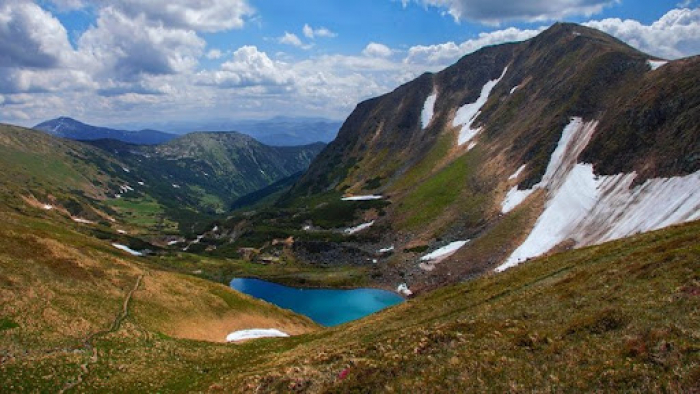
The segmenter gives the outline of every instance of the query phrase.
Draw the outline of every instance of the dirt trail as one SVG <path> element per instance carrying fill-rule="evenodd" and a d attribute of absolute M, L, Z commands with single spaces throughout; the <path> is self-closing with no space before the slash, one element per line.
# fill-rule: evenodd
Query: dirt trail
<path fill-rule="evenodd" d="M 92 351 L 92 356 L 84 363 L 80 365 L 80 370 L 76 379 L 67 382 L 59 392 L 61 394 L 74 388 L 83 382 L 84 377 L 89 373 L 89 365 L 97 363 L 99 359 L 99 350 L 93 345 L 93 341 L 97 338 L 101 337 L 119 330 L 123 321 L 128 317 L 128 308 L 133 295 L 138 289 L 145 274 L 141 274 L 137 279 L 135 284 L 129 292 L 124 300 L 122 308 L 109 329 L 90 334 L 83 342 L 83 347 L 85 350 Z"/>

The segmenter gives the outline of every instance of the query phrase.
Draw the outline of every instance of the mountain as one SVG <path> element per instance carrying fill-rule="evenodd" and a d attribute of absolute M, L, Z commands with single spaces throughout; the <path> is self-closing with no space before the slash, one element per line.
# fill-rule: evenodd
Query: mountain
<path fill-rule="evenodd" d="M 291 146 L 312 144 L 318 142 L 328 143 L 335 138 L 342 123 L 338 121 L 319 117 L 299 117 L 277 116 L 269 119 L 243 120 L 227 120 L 189 121 L 154 123 L 154 127 L 171 131 L 180 134 L 185 134 L 195 131 L 234 130 L 251 136 L 264 144 L 275 146 Z M 126 124 L 131 127 L 138 127 L 134 124 Z"/>
<path fill-rule="evenodd" d="M 59 118 L 47 121 L 34 126 L 34 129 L 43 131 L 55 136 L 75 140 L 87 141 L 103 139 L 113 139 L 133 144 L 154 145 L 164 143 L 178 137 L 175 135 L 154 130 L 126 131 L 88 125 L 71 118 L 65 117 L 59 117 Z"/>
<path fill-rule="evenodd" d="M 236 133 L 196 133 L 178 138 L 162 145 L 136 145 L 114 140 L 101 140 L 82 142 L 58 138 L 38 131 L 0 124 L 0 164 L 4 174 L 0 178 L 4 202 L 14 207 L 22 207 L 27 203 L 40 208 L 44 206 L 78 220 L 101 224 L 112 229 L 130 227 L 160 235 L 170 232 L 188 234 L 211 222 L 216 215 L 227 212 L 235 200 L 306 169 L 313 158 L 323 148 L 323 144 L 295 147 L 268 147 L 247 136 Z"/>
<path fill-rule="evenodd" d="M 335 138 L 342 123 L 320 118 L 299 118 L 283 117 L 279 116 L 268 120 L 252 121 L 242 121 L 233 123 L 231 129 L 240 131 L 253 137 L 262 143 L 274 146 L 285 146 L 304 145 L 318 142 L 329 143 Z"/>
<path fill-rule="evenodd" d="M 496 269 L 505 269 L 533 257 L 555 250 L 592 245 L 700 217 L 700 56 L 668 62 L 639 51 L 600 31 L 576 25 L 559 23 L 529 41 L 484 48 L 459 60 L 456 64 L 436 74 L 425 74 L 385 95 L 360 103 L 343 125 L 338 136 L 319 156 L 287 195 L 279 203 L 279 207 L 304 207 L 312 211 L 320 199 L 339 205 L 341 195 L 381 195 L 388 205 L 379 216 L 367 213 L 376 207 L 361 207 L 334 225 L 343 228 L 371 222 L 376 229 L 365 230 L 375 250 L 393 245 L 396 251 L 379 262 L 396 283 L 407 281 L 428 288 Z"/>
<path fill-rule="evenodd" d="M 130 175 L 134 176 L 149 189 L 149 194 L 159 201 L 166 201 L 173 214 L 183 219 L 191 214 L 190 209 L 211 215 L 226 213 L 236 199 L 264 188 L 274 183 L 306 169 L 313 159 L 326 145 L 319 143 L 305 146 L 285 147 L 274 147 L 265 145 L 246 135 L 232 132 L 209 133 L 199 132 L 185 135 L 164 144 L 151 146 L 144 145 L 138 146 L 111 140 L 94 141 L 90 143 L 119 158 L 130 170 Z"/>

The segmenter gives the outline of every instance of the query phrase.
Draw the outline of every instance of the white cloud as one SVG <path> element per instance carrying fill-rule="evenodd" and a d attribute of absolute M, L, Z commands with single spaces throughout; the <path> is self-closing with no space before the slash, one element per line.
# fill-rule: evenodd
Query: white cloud
<path fill-rule="evenodd" d="M 205 41 L 192 30 L 168 29 L 159 23 L 151 23 L 143 15 L 133 18 L 112 7 L 101 9 L 96 25 L 87 30 L 80 38 L 78 43 L 81 60 L 91 65 L 100 77 L 122 80 L 136 80 L 142 76 L 181 73 L 193 70 L 206 45 Z"/>
<path fill-rule="evenodd" d="M 222 51 L 218 49 L 212 49 L 208 51 L 206 55 L 207 59 L 213 60 L 220 59 L 223 55 Z"/>
<path fill-rule="evenodd" d="M 332 38 L 337 37 L 337 33 L 334 32 L 324 27 L 322 27 L 315 29 L 309 25 L 305 24 L 302 30 L 305 37 L 312 39 L 319 37 L 322 38 Z"/>
<path fill-rule="evenodd" d="M 675 9 L 668 12 L 657 21 L 649 25 L 644 25 L 635 20 L 608 19 L 587 22 L 584 25 L 604 31 L 624 41 L 637 48 L 656 56 L 672 59 L 694 55 L 700 53 L 700 8 L 690 9 Z"/>
<path fill-rule="evenodd" d="M 560 19 L 567 16 L 578 15 L 590 16 L 599 13 L 606 7 L 618 2 L 620 0 L 523 0 L 519 1 L 487 0 L 402 0 L 404 7 L 411 1 L 427 6 L 435 7 L 446 10 L 456 20 L 470 20 L 492 25 L 511 20 L 540 21 Z"/>
<path fill-rule="evenodd" d="M 393 50 L 387 46 L 383 44 L 372 42 L 370 42 L 365 48 L 362 53 L 364 55 L 368 57 L 380 57 L 384 58 L 389 57 L 393 54 Z"/>
<path fill-rule="evenodd" d="M 292 33 L 286 32 L 283 36 L 278 38 L 278 42 L 282 44 L 290 45 L 298 47 L 302 47 L 304 45 L 298 36 Z"/>
<path fill-rule="evenodd" d="M 143 16 L 148 20 L 158 22 L 168 28 L 173 28 L 209 32 L 221 31 L 242 28 L 245 23 L 245 19 L 254 15 L 254 10 L 247 0 L 150 0 L 146 1 L 140 0 L 105 0 L 106 3 L 118 9 L 123 13 L 131 18 L 137 18 Z"/>
<path fill-rule="evenodd" d="M 65 56 L 73 51 L 68 39 L 67 31 L 60 22 L 49 13 L 34 3 L 16 1 L 10 1 L 0 5 L 0 67 L 54 68 L 60 66 Z"/>
<path fill-rule="evenodd" d="M 243 46 L 234 52 L 231 60 L 222 64 L 220 70 L 212 72 L 200 72 L 198 75 L 200 84 L 214 86 L 223 88 L 260 86 L 264 87 L 279 86 L 287 86 L 293 84 L 294 80 L 293 76 L 288 70 L 289 66 L 284 63 L 271 60 L 265 52 L 260 52 L 256 46 Z"/>
<path fill-rule="evenodd" d="M 480 33 L 477 38 L 468 40 L 458 44 L 454 42 L 449 42 L 426 46 L 421 45 L 412 47 L 408 50 L 408 55 L 404 60 L 405 63 L 414 64 L 421 64 L 433 67 L 437 66 L 444 67 L 455 62 L 463 56 L 486 46 L 525 40 L 535 36 L 545 29 L 545 27 L 531 30 L 522 30 L 513 27 L 488 33 Z"/>

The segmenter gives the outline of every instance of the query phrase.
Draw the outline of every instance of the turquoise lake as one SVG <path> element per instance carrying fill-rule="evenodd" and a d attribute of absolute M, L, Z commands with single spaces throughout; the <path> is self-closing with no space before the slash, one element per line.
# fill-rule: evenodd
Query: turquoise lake
<path fill-rule="evenodd" d="M 230 284 L 233 289 L 311 318 L 318 324 L 329 327 L 358 319 L 388 307 L 402 302 L 403 298 L 396 294 L 385 290 L 369 289 L 337 290 L 313 289 L 294 288 L 256 279 L 233 279 Z"/>

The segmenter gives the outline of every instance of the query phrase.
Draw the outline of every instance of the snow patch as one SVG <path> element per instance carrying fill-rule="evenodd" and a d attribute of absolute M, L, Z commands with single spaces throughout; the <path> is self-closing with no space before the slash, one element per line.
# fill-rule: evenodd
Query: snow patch
<path fill-rule="evenodd" d="M 527 165 L 525 164 L 524 164 L 514 173 L 507 179 L 509 180 L 513 180 L 517 179 L 520 175 L 525 169 Z"/>
<path fill-rule="evenodd" d="M 377 253 L 380 254 L 384 254 L 392 252 L 396 249 L 395 248 L 393 245 L 387 248 L 383 248 L 378 250 Z"/>
<path fill-rule="evenodd" d="M 123 171 L 127 173 L 130 173 L 130 170 L 128 168 L 124 167 L 122 167 Z"/>
<path fill-rule="evenodd" d="M 143 186 L 146 184 L 143 182 L 138 182 L 137 181 L 138 185 Z"/>
<path fill-rule="evenodd" d="M 437 97 L 437 93 L 433 93 L 432 95 L 428 96 L 424 104 L 421 116 L 421 120 L 422 128 L 425 129 L 431 122 L 434 115 L 434 111 Z"/>
<path fill-rule="evenodd" d="M 120 234 L 124 235 L 128 234 L 127 231 L 123 230 L 117 230 L 117 233 Z"/>
<path fill-rule="evenodd" d="M 181 188 L 180 186 L 176 184 L 172 184 L 172 187 L 176 189 L 180 189 Z"/>
<path fill-rule="evenodd" d="M 700 171 L 684 177 L 660 178 L 650 179 L 642 184 L 630 189 L 637 174 L 621 174 L 610 176 L 595 176 L 592 165 L 588 164 L 576 164 L 567 176 L 562 186 L 554 192 L 529 236 L 496 271 L 502 271 L 519 264 L 527 259 L 544 254 L 563 241 L 574 240 L 576 248 L 598 244 L 644 232 L 655 230 L 675 224 L 700 219 Z"/>
<path fill-rule="evenodd" d="M 656 70 L 664 65 L 668 63 L 668 61 L 658 60 L 648 60 L 648 62 L 647 62 L 652 71 Z"/>
<path fill-rule="evenodd" d="M 48 204 L 45 204 L 41 207 L 45 210 L 52 210 L 54 207 L 53 206 Z"/>
<path fill-rule="evenodd" d="M 343 201 L 364 201 L 375 200 L 379 200 L 383 199 L 383 196 L 379 195 L 363 195 L 361 196 L 354 196 L 344 197 L 340 199 Z"/>
<path fill-rule="evenodd" d="M 486 104 L 492 90 L 505 75 L 508 68 L 506 67 L 499 78 L 488 82 L 483 86 L 479 98 L 473 103 L 464 105 L 457 110 L 453 122 L 454 127 L 462 126 L 458 139 L 458 145 L 463 145 L 473 139 L 481 130 L 481 128 L 472 129 L 472 125 L 480 113 L 481 108 Z"/>
<path fill-rule="evenodd" d="M 226 342 L 236 342 L 240 341 L 260 338 L 283 337 L 289 337 L 289 334 L 276 329 L 251 329 L 247 330 L 236 331 L 231 333 L 226 337 Z"/>
<path fill-rule="evenodd" d="M 144 253 L 134 250 L 125 245 L 114 243 L 111 245 L 116 248 L 126 252 L 134 256 L 140 256 L 138 257 L 144 256 Z"/>
<path fill-rule="evenodd" d="M 72 220 L 78 223 L 85 224 L 94 224 L 94 222 L 86 219 L 78 218 L 72 218 Z"/>
<path fill-rule="evenodd" d="M 521 85 L 517 85 L 515 86 L 510 90 L 509 95 L 512 95 L 520 86 Z"/>
<path fill-rule="evenodd" d="M 469 242 L 469 239 L 464 241 L 455 241 L 426 255 L 420 258 L 421 261 L 429 261 L 434 260 L 443 259 L 457 252 L 461 248 Z"/>
<path fill-rule="evenodd" d="M 502 213 L 507 213 L 511 211 L 519 205 L 536 190 L 534 189 L 519 190 L 517 186 L 514 186 L 507 194 L 505 199 L 502 203 Z"/>
<path fill-rule="evenodd" d="M 514 209 L 531 194 L 537 189 L 558 190 L 575 165 L 578 158 L 589 142 L 598 124 L 598 121 L 584 122 L 581 118 L 573 117 L 563 131 L 560 140 L 551 157 L 542 180 L 531 189 L 523 190 L 519 190 L 515 187 L 509 191 L 505 199 L 502 203 L 502 212 L 506 213 Z M 523 165 L 509 180 L 514 179 L 524 169 Z"/>
<path fill-rule="evenodd" d="M 397 288 L 397 292 L 405 296 L 411 296 L 413 293 L 409 288 L 407 284 L 405 283 L 401 283 Z"/>
<path fill-rule="evenodd" d="M 344 232 L 346 234 L 351 235 L 369 228 L 374 225 L 374 220 L 370 222 L 364 223 L 359 225 L 355 227 L 345 229 Z"/>

